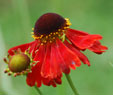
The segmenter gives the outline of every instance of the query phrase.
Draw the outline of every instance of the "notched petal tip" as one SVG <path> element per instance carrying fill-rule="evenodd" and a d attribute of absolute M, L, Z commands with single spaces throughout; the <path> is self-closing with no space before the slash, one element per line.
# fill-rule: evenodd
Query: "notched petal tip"
<path fill-rule="evenodd" d="M 93 35 L 77 30 L 69 29 L 66 35 L 68 37 L 69 41 L 75 45 L 76 48 L 77 46 L 80 50 L 89 49 L 92 51 L 96 52 L 97 53 L 101 53 L 105 51 L 103 50 L 107 50 L 107 47 L 105 47 L 101 45 L 98 44 L 101 44 L 96 42 L 100 42 L 98 41 L 102 39 L 102 36 L 98 34 L 93 34 Z"/>
<path fill-rule="evenodd" d="M 100 42 L 98 41 L 96 41 L 92 46 L 88 48 L 90 50 L 98 54 L 102 54 L 104 52 L 109 48 L 105 46 L 102 46 Z"/>

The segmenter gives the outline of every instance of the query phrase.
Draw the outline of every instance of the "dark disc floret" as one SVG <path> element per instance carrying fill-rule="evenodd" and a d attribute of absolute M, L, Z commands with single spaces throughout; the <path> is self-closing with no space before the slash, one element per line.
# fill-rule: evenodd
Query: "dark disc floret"
<path fill-rule="evenodd" d="M 34 34 L 38 36 L 41 35 L 47 35 L 56 31 L 61 28 L 64 24 L 65 23 L 65 19 L 61 16 L 55 13 L 47 13 L 43 15 L 42 15 L 37 21 L 35 24 L 34 30 Z"/>

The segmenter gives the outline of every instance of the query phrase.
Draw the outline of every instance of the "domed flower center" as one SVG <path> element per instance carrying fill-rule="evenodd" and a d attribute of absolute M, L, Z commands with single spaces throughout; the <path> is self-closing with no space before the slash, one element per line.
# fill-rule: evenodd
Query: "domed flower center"
<path fill-rule="evenodd" d="M 47 13 L 43 15 L 37 20 L 37 21 L 34 28 L 34 34 L 37 35 L 46 35 L 56 31 L 64 25 L 65 21 L 65 19 L 59 15 L 54 13 Z"/>
<path fill-rule="evenodd" d="M 9 64 L 8 65 L 9 69 L 13 72 L 21 72 L 27 69 L 30 64 L 30 59 L 27 55 L 23 54 L 17 54 L 13 56 L 12 56 L 10 60 L 9 59 Z"/>
<path fill-rule="evenodd" d="M 68 29 L 71 24 L 68 19 L 65 19 L 61 16 L 55 13 L 47 13 L 43 15 L 37 20 L 37 22 L 36 23 L 33 32 L 34 30 L 33 37 L 35 39 L 40 39 L 42 43 L 45 43 L 49 41 L 49 42 L 53 42 L 57 37 L 61 37 L 66 30 Z"/>

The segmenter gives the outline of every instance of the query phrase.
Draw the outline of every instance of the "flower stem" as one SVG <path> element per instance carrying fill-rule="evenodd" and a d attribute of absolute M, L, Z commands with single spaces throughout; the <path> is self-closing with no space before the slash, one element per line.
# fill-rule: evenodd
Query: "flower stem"
<path fill-rule="evenodd" d="M 74 85 L 73 84 L 73 83 L 69 74 L 65 74 L 67 80 L 70 86 L 74 93 L 74 95 L 79 95 L 79 94 L 76 89 Z"/>
<path fill-rule="evenodd" d="M 43 95 L 39 88 L 35 85 L 34 87 L 37 91 L 39 94 L 39 95 Z"/>

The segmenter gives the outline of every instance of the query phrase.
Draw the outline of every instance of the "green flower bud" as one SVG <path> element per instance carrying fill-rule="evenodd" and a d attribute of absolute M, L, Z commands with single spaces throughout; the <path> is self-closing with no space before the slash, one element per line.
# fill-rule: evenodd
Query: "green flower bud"
<path fill-rule="evenodd" d="M 26 55 L 22 53 L 18 54 L 13 55 L 11 58 L 10 58 L 8 66 L 9 66 L 10 71 L 15 72 L 21 72 L 27 69 L 30 64 L 30 58 Z"/>

